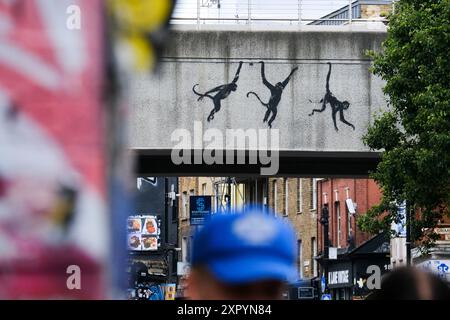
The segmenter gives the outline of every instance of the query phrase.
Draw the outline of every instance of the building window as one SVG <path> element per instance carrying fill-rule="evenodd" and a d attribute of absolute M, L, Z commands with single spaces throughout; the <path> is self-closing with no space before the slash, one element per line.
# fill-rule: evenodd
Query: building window
<path fill-rule="evenodd" d="M 284 214 L 286 216 L 288 216 L 289 212 L 289 189 L 288 180 L 289 179 L 285 178 L 284 183 L 284 191 L 285 197 Z"/>
<path fill-rule="evenodd" d="M 190 235 L 188 239 L 187 254 L 187 261 L 190 265 L 191 262 L 192 256 L 192 250 L 193 238 L 194 238 L 191 234 L 191 237 Z"/>
<path fill-rule="evenodd" d="M 339 201 L 336 201 L 335 204 L 336 219 L 337 229 L 337 247 L 340 248 L 341 248 L 341 220 L 340 205 Z"/>
<path fill-rule="evenodd" d="M 202 195 L 206 195 L 207 185 L 208 184 L 204 183 L 202 185 Z"/>
<path fill-rule="evenodd" d="M 182 192 L 182 219 L 186 219 L 187 218 L 188 202 L 188 196 L 186 191 Z"/>
<path fill-rule="evenodd" d="M 182 237 L 182 241 L 181 252 L 182 255 L 181 260 L 183 262 L 187 262 L 188 260 L 188 250 L 187 237 Z"/>
<path fill-rule="evenodd" d="M 303 191 L 302 178 L 298 178 L 297 189 L 297 211 L 298 213 L 302 213 L 303 211 Z"/>
<path fill-rule="evenodd" d="M 347 207 L 347 226 L 348 234 L 348 238 L 350 238 L 352 234 L 352 227 L 351 218 L 352 216 L 350 212 Z"/>
<path fill-rule="evenodd" d="M 312 237 L 311 240 L 311 257 L 313 272 L 313 276 L 316 277 L 317 275 L 317 261 L 315 258 L 317 255 L 317 242 L 315 237 Z"/>
<path fill-rule="evenodd" d="M 276 216 L 278 213 L 278 200 L 277 185 L 277 181 L 276 178 L 273 182 L 273 208 Z"/>
<path fill-rule="evenodd" d="M 312 210 L 316 210 L 317 208 L 317 179 L 313 178 L 312 181 L 311 195 L 310 199 L 311 199 L 310 207 Z"/>
<path fill-rule="evenodd" d="M 299 278 L 302 279 L 303 277 L 303 265 L 302 260 L 303 262 L 302 255 L 302 241 L 300 238 L 298 241 L 298 270 Z"/>
<path fill-rule="evenodd" d="M 215 207 L 214 212 L 216 213 L 220 211 L 221 209 L 222 202 L 219 185 L 216 182 L 214 185 L 214 209 Z"/>

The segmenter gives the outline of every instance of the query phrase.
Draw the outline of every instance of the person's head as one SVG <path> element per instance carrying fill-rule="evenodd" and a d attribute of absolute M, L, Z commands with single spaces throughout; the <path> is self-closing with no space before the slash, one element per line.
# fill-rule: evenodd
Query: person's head
<path fill-rule="evenodd" d="M 193 244 L 191 272 L 188 281 L 186 293 L 189 299 L 214 299 L 218 300 L 233 299 L 280 299 L 287 281 L 293 281 L 296 275 L 295 262 L 295 235 L 290 225 L 270 215 L 262 213 L 257 210 L 234 214 L 215 214 L 196 235 Z"/>
<path fill-rule="evenodd" d="M 368 296 L 367 300 L 443 300 L 441 299 L 450 300 L 450 287 L 440 279 L 429 272 L 422 271 L 416 268 L 398 268 L 385 275 L 382 281 L 380 290 L 376 290 L 375 292 Z"/>

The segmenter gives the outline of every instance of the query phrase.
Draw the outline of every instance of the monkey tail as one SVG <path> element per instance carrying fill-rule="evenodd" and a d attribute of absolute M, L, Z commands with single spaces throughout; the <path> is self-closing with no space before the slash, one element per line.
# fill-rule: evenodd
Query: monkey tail
<path fill-rule="evenodd" d="M 200 97 L 198 100 L 200 100 L 204 97 L 207 97 L 211 99 L 214 99 L 214 97 L 213 97 L 208 94 L 202 94 L 200 93 L 195 90 L 195 87 L 199 85 L 197 84 L 195 84 L 192 89 L 194 93 Z"/>
<path fill-rule="evenodd" d="M 268 107 L 268 103 L 264 103 L 255 92 L 251 91 L 249 92 L 248 92 L 246 96 L 247 96 L 247 99 L 251 93 L 252 94 L 260 101 L 260 102 L 263 106 Z"/>
<path fill-rule="evenodd" d="M 204 95 L 200 93 L 195 90 L 195 87 L 199 85 L 200 84 L 195 84 L 192 89 L 195 94 L 201 97 L 205 96 Z"/>

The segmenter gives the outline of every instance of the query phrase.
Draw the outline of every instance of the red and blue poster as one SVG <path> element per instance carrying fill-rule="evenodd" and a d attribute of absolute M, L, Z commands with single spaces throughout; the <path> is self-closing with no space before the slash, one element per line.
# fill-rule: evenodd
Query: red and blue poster
<path fill-rule="evenodd" d="M 105 127 L 102 103 L 103 41 L 102 0 L 27 0 L 27 1 L 0 1 L 0 298 L 72 298 L 95 299 L 104 298 L 104 270 L 108 254 L 108 218 L 106 214 L 106 200 L 104 138 Z"/>

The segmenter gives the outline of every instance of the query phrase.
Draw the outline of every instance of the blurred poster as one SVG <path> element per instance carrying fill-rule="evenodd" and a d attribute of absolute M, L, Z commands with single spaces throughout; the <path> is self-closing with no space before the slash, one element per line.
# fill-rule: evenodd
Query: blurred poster
<path fill-rule="evenodd" d="M 96 299 L 105 297 L 105 267 L 108 254 L 108 221 L 105 208 L 105 167 L 104 140 L 105 128 L 101 102 L 103 55 L 102 0 L 28 0 L 24 1 L 0 1 L 0 10 L 0 298 L 73 298 Z M 82 288 L 69 286 L 71 272 L 78 272 Z"/>
<path fill-rule="evenodd" d="M 391 230 L 395 231 L 396 238 L 397 237 L 406 237 L 406 222 L 407 224 L 406 217 L 406 209 L 407 209 L 406 205 L 406 201 L 403 201 L 397 208 L 397 220 L 392 222 Z"/>
<path fill-rule="evenodd" d="M 123 71 L 127 72 L 139 72 L 143 71 L 147 72 L 154 69 L 168 36 L 170 18 L 175 4 L 175 0 L 107 0 L 107 4 L 110 14 L 113 29 L 116 57 Z"/>
<path fill-rule="evenodd" d="M 130 216 L 127 223 L 128 241 L 127 240 L 128 249 L 134 251 L 155 251 L 159 249 L 160 243 L 160 220 L 157 216 L 147 215 L 139 215 L 137 216 Z"/>
<path fill-rule="evenodd" d="M 417 264 L 417 267 L 423 270 L 434 273 L 436 275 L 445 281 L 446 281 L 450 282 L 450 260 L 444 260 L 430 259 Z"/>
<path fill-rule="evenodd" d="M 176 296 L 176 284 L 165 284 L 164 287 L 165 296 L 165 300 L 175 300 Z"/>

